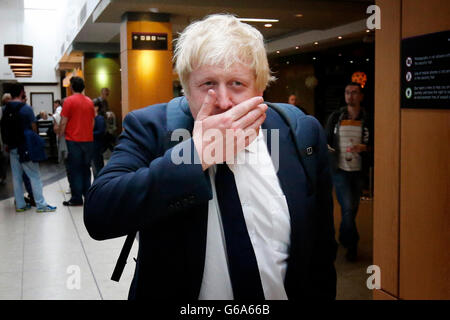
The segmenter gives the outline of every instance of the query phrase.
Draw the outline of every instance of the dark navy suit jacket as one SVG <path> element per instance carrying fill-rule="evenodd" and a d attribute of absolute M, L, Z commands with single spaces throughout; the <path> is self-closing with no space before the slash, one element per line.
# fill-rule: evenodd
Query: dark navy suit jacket
<path fill-rule="evenodd" d="M 119 143 L 107 164 L 89 190 L 84 210 L 84 222 L 91 237 L 98 240 L 120 237 L 139 229 L 139 247 L 135 274 L 130 290 L 129 299 L 198 299 L 203 275 L 207 231 L 208 201 L 213 198 L 207 171 L 203 172 L 200 164 L 174 164 L 171 160 L 171 154 L 175 150 L 169 142 L 166 113 L 167 104 L 160 104 L 131 112 L 125 118 Z M 336 274 L 334 266 L 337 245 L 334 237 L 332 189 L 325 137 L 321 126 L 314 117 L 309 117 L 320 137 L 317 172 L 317 191 L 312 195 L 308 195 L 306 179 L 287 125 L 277 112 L 269 108 L 262 129 L 279 129 L 280 143 L 280 162 L 277 174 L 288 204 L 291 221 L 291 240 L 285 280 L 285 287 L 289 299 L 319 298 L 334 299 L 336 294 Z M 191 138 L 180 143 L 177 147 L 190 147 L 194 155 L 197 155 Z M 184 110 L 186 116 L 192 118 L 189 111 Z"/>

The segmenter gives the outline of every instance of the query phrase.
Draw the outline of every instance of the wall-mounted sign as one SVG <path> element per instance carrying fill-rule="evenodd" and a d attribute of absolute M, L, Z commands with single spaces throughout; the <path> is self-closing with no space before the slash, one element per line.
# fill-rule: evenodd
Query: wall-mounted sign
<path fill-rule="evenodd" d="M 409 38 L 402 40 L 402 59 L 401 63 L 402 67 L 401 80 L 402 99 L 401 108 L 408 108 L 447 109 L 450 109 L 450 31 L 446 31 L 415 37 Z"/>
<path fill-rule="evenodd" d="M 157 33 L 142 33 L 132 32 L 132 50 L 168 50 L 168 38 L 167 34 Z"/>

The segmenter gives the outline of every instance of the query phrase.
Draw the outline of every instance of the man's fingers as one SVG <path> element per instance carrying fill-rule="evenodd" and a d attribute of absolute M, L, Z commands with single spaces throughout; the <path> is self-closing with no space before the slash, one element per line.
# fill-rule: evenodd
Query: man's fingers
<path fill-rule="evenodd" d="M 243 116 L 250 112 L 251 110 L 255 108 L 259 105 L 264 101 L 262 97 L 258 96 L 259 97 L 254 97 L 242 102 L 234 107 L 227 111 L 231 114 L 233 121 L 235 121 L 239 119 Z"/>
<path fill-rule="evenodd" d="M 214 90 L 210 89 L 207 94 L 199 111 L 196 118 L 197 121 L 201 121 L 203 120 L 210 115 L 213 109 L 216 98 L 216 94 Z"/>
<path fill-rule="evenodd" d="M 247 128 L 249 126 L 254 122 L 259 119 L 260 116 L 265 113 L 268 108 L 268 106 L 264 104 L 260 104 L 256 108 L 252 110 L 247 114 L 243 116 L 238 120 L 233 123 L 233 128 L 238 129 L 238 128 L 243 129 Z"/>
<path fill-rule="evenodd" d="M 250 133 L 255 132 L 256 132 L 266 119 L 266 115 L 264 112 L 260 117 L 246 128 L 244 130 L 245 135 L 250 135 Z"/>

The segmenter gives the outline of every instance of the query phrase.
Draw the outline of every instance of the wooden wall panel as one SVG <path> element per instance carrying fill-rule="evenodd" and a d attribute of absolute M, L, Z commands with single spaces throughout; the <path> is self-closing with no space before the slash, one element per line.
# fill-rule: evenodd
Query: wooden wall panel
<path fill-rule="evenodd" d="M 401 0 L 379 0 L 375 3 L 381 8 L 382 16 L 382 28 L 376 31 L 375 40 L 375 89 L 374 174 L 374 253 L 373 258 L 374 264 L 381 267 L 381 285 L 383 290 L 394 296 L 398 296 L 398 280 L 399 212 L 399 180 L 400 170 L 399 166 L 400 160 L 400 65 L 401 13 Z"/>
<path fill-rule="evenodd" d="M 399 297 L 403 299 L 450 299 L 450 179 L 450 110 L 432 110 L 422 109 L 414 110 L 404 109 L 401 113 L 402 118 L 401 133 L 401 155 L 400 244 L 400 290 Z M 405 38 L 443 31 L 450 30 L 450 2 L 446 0 L 403 0 L 402 11 L 402 38 Z"/>
<path fill-rule="evenodd" d="M 403 0 L 402 11 L 402 37 L 406 38 L 419 35 L 443 31 L 450 29 L 450 0 Z"/>
<path fill-rule="evenodd" d="M 403 299 L 450 299 L 450 152 L 450 110 L 412 110 L 402 109 L 401 152 L 402 165 L 401 172 L 401 219 L 400 240 L 401 244 L 400 253 L 400 292 L 399 297 Z"/>

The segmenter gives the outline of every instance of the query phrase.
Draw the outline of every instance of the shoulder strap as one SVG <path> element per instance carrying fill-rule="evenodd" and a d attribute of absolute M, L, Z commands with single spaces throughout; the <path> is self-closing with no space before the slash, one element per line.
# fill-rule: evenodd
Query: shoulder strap
<path fill-rule="evenodd" d="M 317 143 L 318 141 L 317 136 L 310 120 L 300 109 L 289 104 L 281 103 L 269 103 L 265 102 L 278 113 L 288 125 L 293 139 L 300 162 L 304 169 L 308 185 L 309 194 L 314 194 L 316 191 L 316 175 L 317 159 L 315 155 L 317 151 Z"/>
<path fill-rule="evenodd" d="M 184 128 L 188 130 L 192 130 L 194 122 L 193 118 L 190 111 L 187 99 L 183 95 L 182 97 L 178 97 L 171 100 L 167 105 L 166 115 L 167 119 L 167 131 L 173 131 L 180 128 Z"/>
<path fill-rule="evenodd" d="M 137 231 L 133 231 L 135 232 L 128 234 L 124 244 L 122 248 L 111 278 L 111 280 L 118 282 L 119 282 L 121 276 L 123 272 L 125 266 L 135 238 L 137 233 Z"/>
<path fill-rule="evenodd" d="M 168 134 L 167 141 L 168 142 L 165 146 L 165 150 L 174 146 L 174 145 L 179 142 L 170 140 L 170 136 L 173 131 L 177 129 L 182 128 L 192 131 L 194 122 L 194 120 L 190 112 L 189 106 L 186 98 L 183 96 L 172 99 L 167 105 L 166 114 L 167 121 L 166 122 Z M 128 235 L 123 246 L 118 259 L 112 275 L 111 280 L 119 282 L 121 276 L 125 267 L 127 260 L 135 239 L 137 232 L 136 230 Z"/>

